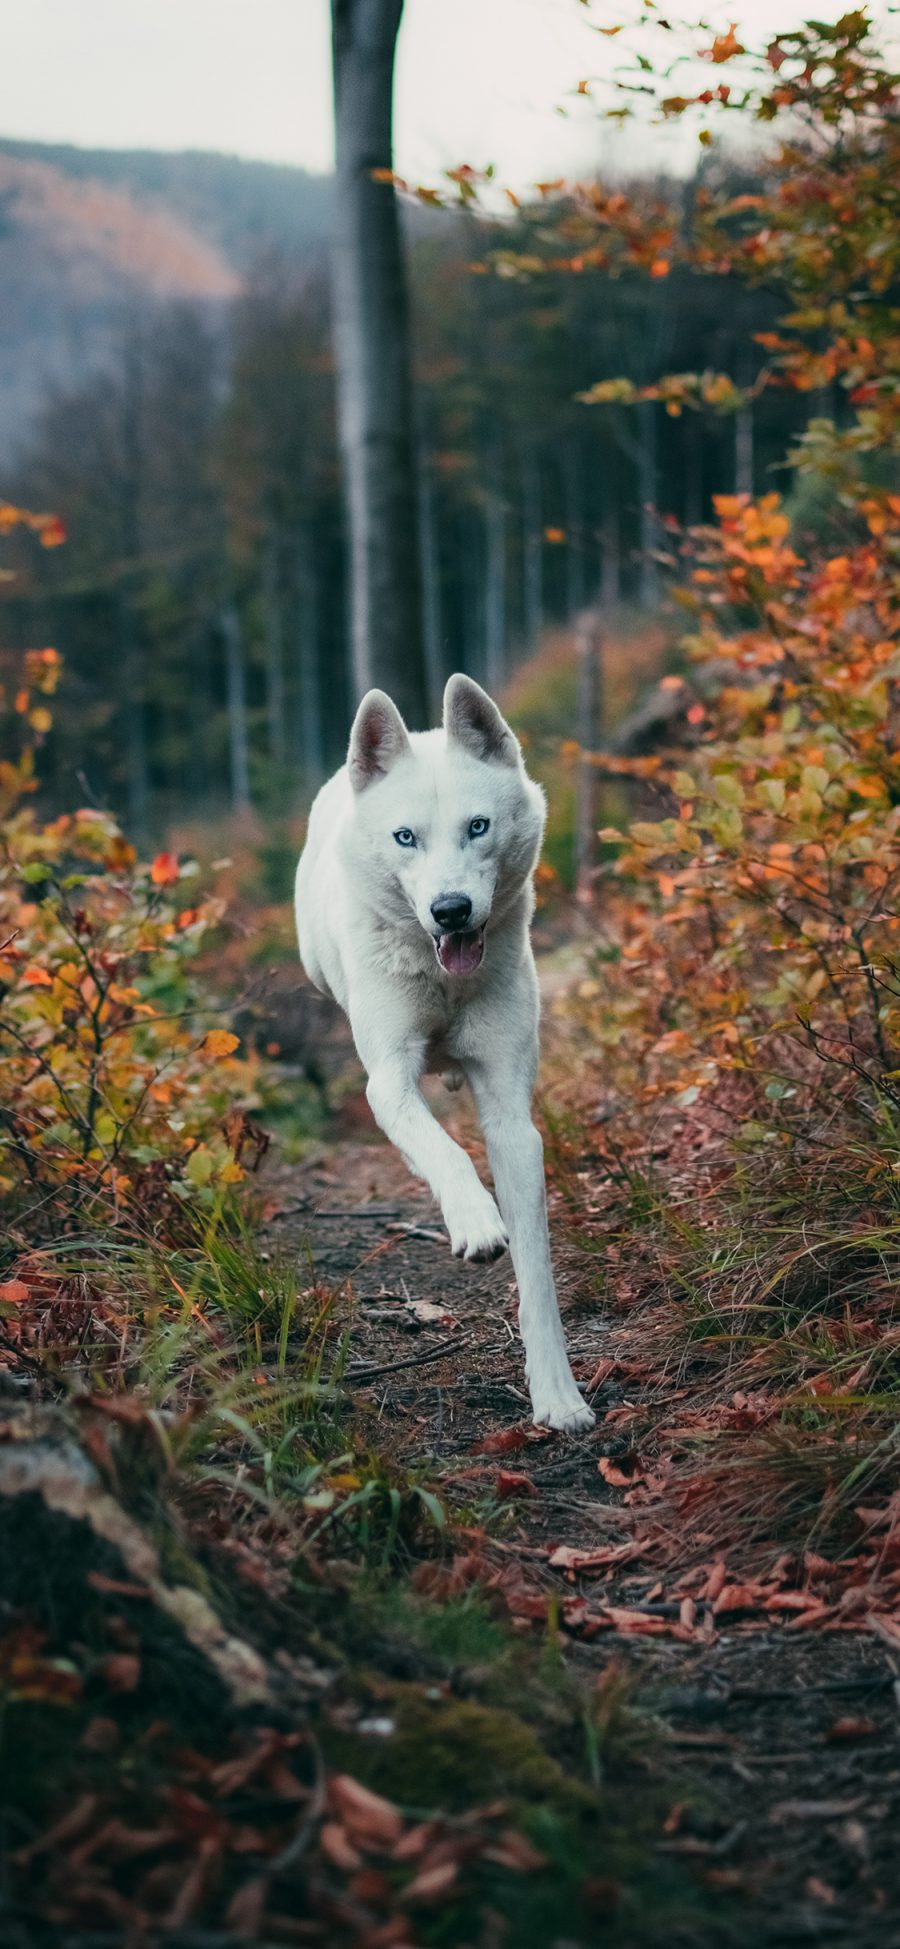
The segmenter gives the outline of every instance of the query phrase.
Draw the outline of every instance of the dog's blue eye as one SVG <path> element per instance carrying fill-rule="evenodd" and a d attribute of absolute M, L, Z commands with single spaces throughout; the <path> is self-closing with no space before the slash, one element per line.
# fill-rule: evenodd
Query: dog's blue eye
<path fill-rule="evenodd" d="M 414 834 L 409 828 L 400 828 L 394 832 L 394 838 L 401 847 L 411 848 L 416 846 L 416 839 Z"/>
<path fill-rule="evenodd" d="M 489 828 L 490 822 L 487 818 L 481 817 L 476 817 L 470 821 L 469 828 L 469 837 L 474 839 L 485 835 Z"/>

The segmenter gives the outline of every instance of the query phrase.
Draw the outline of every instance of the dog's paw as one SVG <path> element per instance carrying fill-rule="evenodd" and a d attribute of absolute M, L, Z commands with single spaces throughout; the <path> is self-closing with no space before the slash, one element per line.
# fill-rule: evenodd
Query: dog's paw
<path fill-rule="evenodd" d="M 490 1263 L 499 1258 L 508 1248 L 508 1235 L 495 1201 L 486 1190 L 479 1199 L 469 1198 L 451 1211 L 445 1209 L 444 1216 L 450 1236 L 451 1248 L 455 1256 L 474 1263 Z"/>
<path fill-rule="evenodd" d="M 595 1425 L 596 1418 L 594 1412 L 573 1386 L 535 1398 L 533 1405 L 533 1420 L 536 1425 L 544 1426 L 571 1435 L 586 1433 Z"/>

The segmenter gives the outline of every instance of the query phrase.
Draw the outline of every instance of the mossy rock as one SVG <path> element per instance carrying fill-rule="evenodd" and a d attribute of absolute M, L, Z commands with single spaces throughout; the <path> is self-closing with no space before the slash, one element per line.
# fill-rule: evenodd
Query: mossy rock
<path fill-rule="evenodd" d="M 420 1688 L 402 1686 L 394 1689 L 387 1707 L 396 1722 L 391 1738 L 367 1742 L 363 1756 L 353 1740 L 353 1766 L 365 1766 L 365 1778 L 374 1788 L 399 1803 L 425 1813 L 438 1808 L 460 1814 L 475 1805 L 501 1796 L 519 1806 L 550 1805 L 567 1814 L 582 1814 L 597 1805 L 592 1791 L 566 1772 L 560 1763 L 546 1750 L 535 1730 L 514 1712 L 455 1697 L 429 1698 Z M 350 1761 L 349 1745 L 336 1755 L 343 1763 Z"/>

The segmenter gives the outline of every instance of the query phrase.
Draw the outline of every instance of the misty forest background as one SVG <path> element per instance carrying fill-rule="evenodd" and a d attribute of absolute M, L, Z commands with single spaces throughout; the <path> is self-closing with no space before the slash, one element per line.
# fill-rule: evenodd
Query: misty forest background
<path fill-rule="evenodd" d="M 61 516 L 69 545 L 49 553 L 25 533 L 0 605 L 0 655 L 9 670 L 23 643 L 56 645 L 67 667 L 63 703 L 41 765 L 45 791 L 61 805 L 80 795 L 109 806 L 145 844 L 177 820 L 213 819 L 254 804 L 267 819 L 301 813 L 321 777 L 341 758 L 352 701 L 328 270 L 334 184 L 297 170 L 209 155 L 122 154 L 4 141 L 0 146 L 0 464 L 8 498 Z M 669 276 L 560 269 L 570 210 L 536 192 L 533 205 L 498 216 L 407 201 L 404 210 L 412 311 L 418 535 L 429 686 L 435 699 L 448 672 L 462 667 L 497 692 L 589 603 L 634 643 L 664 594 L 673 524 L 702 521 L 716 492 L 784 486 L 781 464 L 792 437 L 823 405 L 817 397 L 764 393 L 740 414 L 585 406 L 576 395 L 611 375 L 647 384 L 666 372 L 716 370 L 745 387 L 754 379 L 752 333 L 772 325 L 774 303 L 766 292 L 676 267 Z M 574 657 L 558 637 L 541 708 L 555 737 L 575 730 Z M 704 177 L 730 167 L 704 156 L 695 182 L 646 184 L 640 194 L 690 201 Z"/>

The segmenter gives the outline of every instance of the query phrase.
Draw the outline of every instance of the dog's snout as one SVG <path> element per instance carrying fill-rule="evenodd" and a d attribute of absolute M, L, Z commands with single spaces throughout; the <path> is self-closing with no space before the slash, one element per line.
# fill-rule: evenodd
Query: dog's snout
<path fill-rule="evenodd" d="M 468 897 L 456 892 L 440 895 L 431 905 L 431 914 L 436 924 L 444 931 L 449 933 L 464 931 L 472 914 L 472 902 Z"/>

